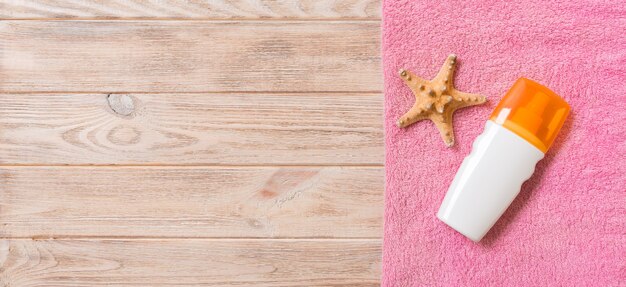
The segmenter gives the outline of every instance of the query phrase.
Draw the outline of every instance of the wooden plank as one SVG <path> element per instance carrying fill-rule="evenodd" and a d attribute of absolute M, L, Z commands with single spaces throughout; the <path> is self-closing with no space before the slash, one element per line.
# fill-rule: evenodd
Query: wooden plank
<path fill-rule="evenodd" d="M 0 167 L 0 237 L 31 237 L 35 238 L 100 236 L 177 237 L 229 237 L 284 238 L 304 237 L 329 238 L 380 238 L 382 234 L 384 168 L 282 168 L 260 167 L 254 168 L 150 167 Z"/>
<path fill-rule="evenodd" d="M 115 18 L 139 18 L 216 19 L 270 19 L 274 18 L 301 19 L 334 19 L 339 18 L 380 19 L 381 5 L 381 0 L 298 0 L 292 1 L 258 0 L 220 1 L 200 0 L 189 1 L 175 0 L 161 0 L 157 1 L 135 0 L 109 1 L 90 0 L 82 1 L 60 0 L 0 0 L 0 18 L 8 19 L 75 18 L 102 18 L 106 19 Z"/>
<path fill-rule="evenodd" d="M 81 21 L 1 21 L 0 29 L 0 92 L 205 92 L 242 91 L 257 92 L 326 91 L 337 92 L 380 91 L 382 87 L 380 63 L 379 22 L 287 21 Z"/>
<path fill-rule="evenodd" d="M 253 94 L 131 94 L 117 95 L 95 94 L 0 94 L 0 164 L 95 164 L 102 165 L 106 164 L 239 165 L 275 164 L 304 165 L 382 164 L 384 156 L 382 118 L 383 98 L 378 94 Z"/>
<path fill-rule="evenodd" d="M 0 283 L 4 286 L 162 286 L 184 285 L 221 286 L 378 286 L 381 266 L 380 256 L 381 252 L 380 243 L 375 240 L 339 241 L 329 240 L 283 240 L 271 241 L 249 240 L 56 240 L 0 240 Z"/>

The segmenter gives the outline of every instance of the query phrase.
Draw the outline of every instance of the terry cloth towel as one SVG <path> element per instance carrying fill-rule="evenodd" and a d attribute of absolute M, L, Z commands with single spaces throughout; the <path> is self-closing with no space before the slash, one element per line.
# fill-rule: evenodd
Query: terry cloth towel
<path fill-rule="evenodd" d="M 384 286 L 626 286 L 626 5 L 619 1 L 543 1 L 505 1 L 485 0 L 463 1 L 388 1 L 383 3 L 383 58 L 385 85 L 386 175 L 385 225 L 382 281 Z M 553 90 L 571 105 L 572 111 L 552 148 L 537 166 L 534 175 L 522 186 L 521 193 L 482 241 L 476 244 L 439 221 L 436 213 L 451 182 L 464 157 L 470 153 L 473 140 L 480 134 L 492 110 L 515 80 L 523 76 L 538 81 Z M 460 91 L 480 94 L 488 97 L 488 104 L 458 110 L 453 121 L 457 146 L 447 149 L 432 122 L 421 121 L 404 130 L 395 126 L 397 119 L 412 106 L 415 97 L 398 76 L 398 69 L 405 68 L 426 79 L 432 79 L 450 53 L 458 54 L 458 65 L 454 83 Z"/>

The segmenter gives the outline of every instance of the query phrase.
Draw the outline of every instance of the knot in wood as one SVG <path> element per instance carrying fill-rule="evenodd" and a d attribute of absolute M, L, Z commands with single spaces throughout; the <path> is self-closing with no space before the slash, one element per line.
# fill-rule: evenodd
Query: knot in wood
<path fill-rule="evenodd" d="M 110 94 L 106 96 L 110 108 L 117 114 L 121 116 L 130 116 L 134 111 L 135 106 L 133 98 L 131 96 L 124 94 Z"/>

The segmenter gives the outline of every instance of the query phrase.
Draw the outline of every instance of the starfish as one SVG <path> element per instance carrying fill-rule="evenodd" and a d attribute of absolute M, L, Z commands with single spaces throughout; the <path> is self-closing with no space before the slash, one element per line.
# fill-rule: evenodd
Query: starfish
<path fill-rule="evenodd" d="M 458 109 L 470 106 L 482 104 L 486 102 L 486 98 L 480 95 L 461 92 L 455 89 L 453 85 L 453 76 L 456 63 L 456 55 L 452 54 L 448 57 L 435 78 L 431 81 L 425 80 L 416 76 L 411 72 L 403 69 L 399 71 L 400 76 L 408 87 L 410 88 L 415 96 L 415 103 L 409 111 L 400 118 L 397 122 L 398 127 L 403 128 L 408 126 L 418 121 L 429 119 L 434 122 L 440 133 L 446 145 L 450 147 L 454 145 L 454 140 L 452 115 Z"/>

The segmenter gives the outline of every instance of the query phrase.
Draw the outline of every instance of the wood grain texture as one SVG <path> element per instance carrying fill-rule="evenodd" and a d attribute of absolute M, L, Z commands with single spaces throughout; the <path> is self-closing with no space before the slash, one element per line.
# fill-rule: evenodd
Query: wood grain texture
<path fill-rule="evenodd" d="M 313 94 L 133 94 L 125 95 L 87 94 L 0 94 L 0 164 L 42 164 L 46 165 L 65 164 L 147 164 L 196 165 L 202 164 L 249 165 L 270 164 L 285 165 L 329 165 L 352 164 L 382 165 L 384 156 L 382 118 L 383 96 L 376 94 Z"/>
<path fill-rule="evenodd" d="M 290 1 L 268 0 L 230 0 L 226 1 L 196 0 L 187 1 L 179 0 L 160 0 L 156 1 L 138 0 L 105 1 L 93 0 L 82 1 L 60 0 L 0 0 L 0 18 L 9 19 L 15 19 L 26 18 L 30 19 L 53 18 L 125 18 L 143 18 L 214 19 L 260 19 L 284 18 L 293 19 L 335 19 L 339 18 L 380 19 L 381 0 L 300 0 Z"/>
<path fill-rule="evenodd" d="M 324 238 L 381 238 L 382 231 L 384 168 L 341 168 L 337 167 L 317 168 L 228 168 L 118 167 L 1 167 L 0 172 L 0 184 L 2 188 L 0 195 L 0 237 L 33 237 L 38 238 L 61 237 L 121 236 L 128 237 L 230 237 L 281 238 L 307 237 Z"/>
<path fill-rule="evenodd" d="M 296 22 L 182 21 L 0 21 L 0 92 L 215 92 L 260 91 L 281 92 L 297 92 L 324 91 L 339 92 L 380 91 L 382 86 L 379 51 L 380 47 L 379 22 L 339 22 L 317 21 Z"/>
<path fill-rule="evenodd" d="M 383 108 L 380 50 L 380 0 L 113 0 L 0 0 L 0 286 L 379 286 L 384 181 Z"/>
<path fill-rule="evenodd" d="M 283 240 L 277 241 L 233 240 L 129 240 L 0 240 L 0 246 L 0 283 L 4 286 L 166 286 L 318 286 L 377 286 L 380 275 L 380 247 L 378 242 L 370 240 L 346 241 Z"/>

